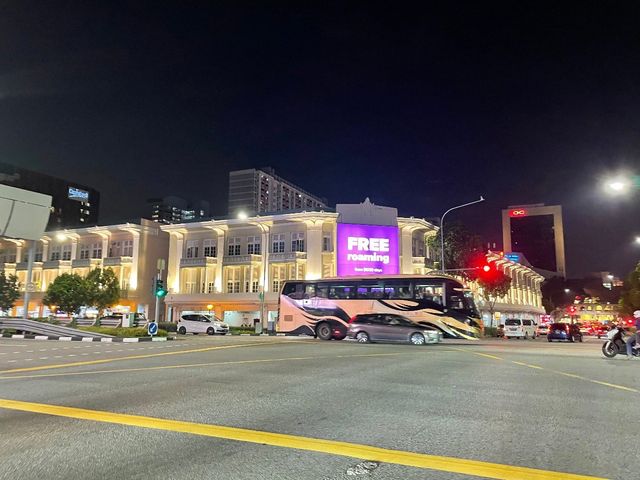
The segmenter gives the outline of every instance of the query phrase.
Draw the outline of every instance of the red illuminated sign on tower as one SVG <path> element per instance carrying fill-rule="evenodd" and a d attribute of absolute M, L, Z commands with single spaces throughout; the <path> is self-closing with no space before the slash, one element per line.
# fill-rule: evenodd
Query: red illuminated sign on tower
<path fill-rule="evenodd" d="M 522 217 L 527 216 L 527 210 L 525 209 L 519 208 L 517 209 L 513 209 L 509 211 L 509 216 L 512 217 Z"/>

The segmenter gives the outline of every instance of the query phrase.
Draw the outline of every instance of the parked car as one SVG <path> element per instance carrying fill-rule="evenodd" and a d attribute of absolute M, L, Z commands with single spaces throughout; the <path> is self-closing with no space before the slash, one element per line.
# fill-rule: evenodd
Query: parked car
<path fill-rule="evenodd" d="M 548 334 L 549 329 L 549 325 L 547 324 L 541 324 L 537 326 L 536 332 L 537 336 L 543 336 Z"/>
<path fill-rule="evenodd" d="M 506 339 L 513 338 L 522 338 L 527 339 L 536 337 L 536 327 L 534 321 L 527 319 L 510 318 L 505 320 L 504 336 Z"/>
<path fill-rule="evenodd" d="M 597 336 L 598 340 L 602 337 L 606 337 L 606 336 L 609 331 L 609 330 L 608 326 L 604 325 L 597 325 L 593 327 L 593 335 Z"/>
<path fill-rule="evenodd" d="M 440 336 L 439 332 L 429 327 L 417 324 L 400 315 L 392 314 L 378 314 L 362 314 L 354 316 L 350 322 L 348 333 L 348 337 L 362 343 L 376 342 L 380 341 L 393 342 L 411 343 L 415 345 L 422 345 L 428 343 L 436 343 L 440 341 Z"/>
<path fill-rule="evenodd" d="M 552 323 L 549 328 L 549 332 L 547 335 L 548 342 L 552 342 L 554 340 L 567 341 L 572 342 L 576 341 L 581 342 L 583 341 L 583 336 L 578 325 L 573 324 L 561 323 Z"/>
<path fill-rule="evenodd" d="M 211 335 L 217 334 L 226 335 L 229 331 L 229 326 L 225 323 L 215 317 L 201 314 L 182 314 L 177 326 L 177 332 L 183 335 L 187 333 L 194 333 L 192 334 L 204 333 Z"/>

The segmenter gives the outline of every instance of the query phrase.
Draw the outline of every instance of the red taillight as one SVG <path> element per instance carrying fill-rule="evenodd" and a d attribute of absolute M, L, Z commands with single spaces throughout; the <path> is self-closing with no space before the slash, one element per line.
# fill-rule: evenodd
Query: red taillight
<path fill-rule="evenodd" d="M 349 324 L 354 323 L 357 317 L 358 316 L 354 316 L 350 318 L 349 323 Z"/>

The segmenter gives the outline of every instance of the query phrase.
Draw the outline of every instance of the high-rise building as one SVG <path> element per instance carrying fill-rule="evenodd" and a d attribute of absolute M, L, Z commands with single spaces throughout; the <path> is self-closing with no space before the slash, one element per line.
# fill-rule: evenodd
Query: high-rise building
<path fill-rule="evenodd" d="M 535 269 L 541 270 L 564 277 L 566 277 L 566 270 L 562 210 L 560 205 L 546 206 L 542 204 L 512 206 L 502 210 L 503 248 L 505 252 L 515 252 L 522 253 Z"/>
<path fill-rule="evenodd" d="M 171 196 L 149 199 L 148 202 L 151 206 L 151 218 L 155 223 L 168 224 L 181 223 L 194 220 L 209 218 L 210 214 L 210 209 L 209 202 L 202 200 L 195 202 L 189 202 L 181 197 Z"/>
<path fill-rule="evenodd" d="M 98 216 L 100 195 L 97 190 L 81 184 L 26 169 L 9 164 L 0 162 L 0 183 L 14 187 L 49 195 L 52 197 L 51 213 L 47 229 L 69 228 L 96 225 L 98 221 Z"/>
<path fill-rule="evenodd" d="M 301 210 L 321 209 L 327 207 L 327 200 L 312 194 L 276 175 L 273 168 L 267 167 L 259 169 L 248 169 L 229 172 L 228 214 L 235 216 L 242 212 L 248 215 L 283 212 Z"/>

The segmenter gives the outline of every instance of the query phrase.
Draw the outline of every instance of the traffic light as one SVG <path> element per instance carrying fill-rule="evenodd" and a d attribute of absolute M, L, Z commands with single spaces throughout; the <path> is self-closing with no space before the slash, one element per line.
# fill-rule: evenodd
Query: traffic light
<path fill-rule="evenodd" d="M 496 269 L 495 264 L 488 262 L 486 260 L 481 262 L 477 268 L 477 277 L 482 280 L 489 281 L 495 277 L 497 273 Z"/>
<path fill-rule="evenodd" d="M 168 293 L 164 285 L 164 281 L 161 279 L 156 279 L 155 281 L 155 285 L 154 292 L 155 296 L 159 298 L 165 297 Z"/>

